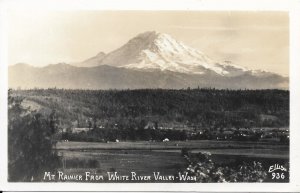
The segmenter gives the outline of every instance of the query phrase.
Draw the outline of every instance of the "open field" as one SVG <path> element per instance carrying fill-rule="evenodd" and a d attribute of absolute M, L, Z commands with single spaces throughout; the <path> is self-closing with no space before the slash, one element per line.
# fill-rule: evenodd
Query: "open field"
<path fill-rule="evenodd" d="M 182 148 L 188 148 L 194 152 L 201 151 L 208 151 L 214 154 L 237 155 L 243 155 L 252 157 L 255 156 L 269 158 L 288 158 L 289 154 L 289 146 L 287 145 L 273 143 L 267 142 L 252 142 L 230 141 L 201 140 L 193 141 L 180 141 L 158 142 L 141 141 L 137 142 L 111 142 L 107 143 L 87 142 L 58 142 L 56 148 L 60 150 L 125 150 L 154 150 L 160 152 L 180 152 Z"/>
<path fill-rule="evenodd" d="M 104 175 L 108 172 L 112 172 L 116 171 L 121 174 L 127 174 L 131 172 L 135 172 L 142 175 L 148 175 L 154 172 L 159 172 L 163 174 L 171 174 L 173 175 L 186 165 L 185 160 L 179 153 L 175 152 L 160 152 L 136 150 L 128 150 L 130 151 L 122 150 L 103 150 L 81 151 L 66 151 L 64 150 L 59 153 L 64 156 L 65 162 L 65 167 L 67 172 L 77 173 L 88 171 L 95 172 Z M 88 164 L 81 164 L 85 160 L 96 160 L 97 164 L 92 166 Z M 74 168 L 74 160 L 79 163 L 79 167 Z"/>
<path fill-rule="evenodd" d="M 210 141 L 204 140 L 202 141 L 183 141 L 161 142 L 149 142 L 145 141 L 133 142 L 117 142 L 103 143 L 81 142 L 59 142 L 57 145 L 58 153 L 64 163 L 60 170 L 67 174 L 82 174 L 87 171 L 100 175 L 106 176 L 107 172 L 117 172 L 125 175 L 134 172 L 140 175 L 150 175 L 154 172 L 159 172 L 164 175 L 176 175 L 180 171 L 187 167 L 187 163 L 181 154 L 181 148 L 187 148 L 191 149 L 191 153 L 196 153 L 205 151 L 211 153 L 213 162 L 217 164 L 228 165 L 228 166 L 238 164 L 244 161 L 260 161 L 266 169 L 271 165 L 276 163 L 283 164 L 288 164 L 289 154 L 289 150 L 288 145 L 282 145 L 267 143 L 216 141 Z"/>

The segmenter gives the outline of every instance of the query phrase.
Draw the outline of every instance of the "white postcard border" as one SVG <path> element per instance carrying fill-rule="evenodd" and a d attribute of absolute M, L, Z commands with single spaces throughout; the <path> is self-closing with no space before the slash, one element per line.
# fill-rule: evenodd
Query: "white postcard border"
<path fill-rule="evenodd" d="M 299 52 L 300 48 L 300 1 L 294 0 L 289 1 L 283 0 L 101 0 L 32 0 L 27 0 L 23 1 L 15 0 L 0 0 L 0 86 L 1 90 L 0 100 L 1 114 L 0 118 L 1 138 L 1 153 L 2 157 L 0 170 L 1 174 L 0 189 L 10 191 L 86 191 L 237 191 L 241 192 L 258 191 L 279 192 L 300 191 L 300 155 L 299 151 L 300 143 L 300 119 L 298 111 L 300 110 L 300 56 Z M 173 183 L 116 183 L 39 183 L 8 183 L 7 180 L 7 45 L 7 22 L 4 15 L 11 9 L 30 10 L 130 10 L 179 10 L 200 11 L 204 10 L 211 11 L 286 11 L 290 13 L 290 117 L 290 133 L 291 138 L 290 145 L 290 183 L 265 183 L 261 184 L 257 183 L 190 183 L 189 184 L 181 183 L 177 184 Z"/>

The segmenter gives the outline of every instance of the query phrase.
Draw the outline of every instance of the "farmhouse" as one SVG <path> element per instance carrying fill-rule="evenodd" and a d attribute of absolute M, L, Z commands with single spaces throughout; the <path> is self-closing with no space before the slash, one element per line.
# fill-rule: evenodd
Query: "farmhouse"
<path fill-rule="evenodd" d="M 77 133 L 86 132 L 90 130 L 90 128 L 71 128 L 71 133 Z"/>

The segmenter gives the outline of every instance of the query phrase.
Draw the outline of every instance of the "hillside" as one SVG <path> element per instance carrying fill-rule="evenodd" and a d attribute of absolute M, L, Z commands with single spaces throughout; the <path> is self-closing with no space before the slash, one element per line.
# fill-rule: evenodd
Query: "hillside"
<path fill-rule="evenodd" d="M 117 124 L 119 128 L 136 127 L 140 124 L 155 123 L 159 126 L 172 126 L 176 125 L 187 126 L 195 126 L 199 128 L 240 127 L 289 127 L 289 91 L 277 90 L 227 90 L 205 89 L 164 90 L 160 89 L 124 90 L 75 90 L 53 89 L 36 89 L 32 90 L 14 90 L 12 94 L 26 98 L 25 103 L 27 107 L 31 106 L 33 110 L 39 111 L 48 116 L 54 108 L 62 124 L 66 126 L 70 126 L 75 123 L 82 126 L 87 126 L 87 120 L 91 119 L 99 125 L 105 125 L 112 128 Z"/>

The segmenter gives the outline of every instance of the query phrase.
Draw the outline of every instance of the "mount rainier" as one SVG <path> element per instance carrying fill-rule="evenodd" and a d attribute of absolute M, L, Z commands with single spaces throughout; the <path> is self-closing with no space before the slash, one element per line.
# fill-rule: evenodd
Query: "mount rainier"
<path fill-rule="evenodd" d="M 159 88 L 172 88 L 177 89 L 189 87 L 207 87 L 237 89 L 268 89 L 273 88 L 288 89 L 288 78 L 274 73 L 257 70 L 248 69 L 234 64 L 228 61 L 224 62 L 217 62 L 207 56 L 203 53 L 182 43 L 172 38 L 170 35 L 151 31 L 142 33 L 131 39 L 124 45 L 117 49 L 107 54 L 101 52 L 95 56 L 84 61 L 72 64 L 67 64 L 63 63 L 50 65 L 40 68 L 31 66 L 27 64 L 17 64 L 9 67 L 9 87 L 34 88 L 32 87 L 45 88 L 54 87 L 76 89 L 118 89 Z"/>

